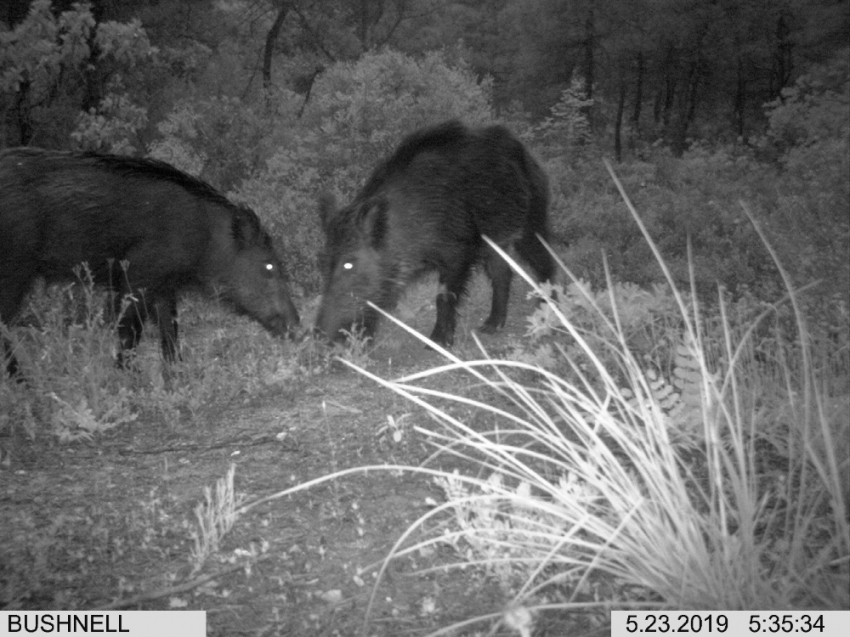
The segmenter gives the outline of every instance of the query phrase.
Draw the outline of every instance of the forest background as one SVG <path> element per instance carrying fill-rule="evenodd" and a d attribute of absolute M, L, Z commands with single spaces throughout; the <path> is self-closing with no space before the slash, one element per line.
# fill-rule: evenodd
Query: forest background
<path fill-rule="evenodd" d="M 661 280 L 661 271 L 620 203 L 601 158 L 614 158 L 624 182 L 679 282 L 689 286 L 687 247 L 690 239 L 697 290 L 715 295 L 718 282 L 733 295 L 769 299 L 779 291 L 778 273 L 744 213 L 743 203 L 763 226 L 798 285 L 821 281 L 806 298 L 839 309 L 828 322 L 846 321 L 850 254 L 850 2 L 830 0 L 475 0 L 96 0 L 90 3 L 7 0 L 0 13 L 0 147 L 27 145 L 61 149 L 88 149 L 160 158 L 207 180 L 233 198 L 251 204 L 275 234 L 297 291 L 310 296 L 319 292 L 321 239 L 315 203 L 321 191 L 332 190 L 342 201 L 352 196 L 378 160 L 415 128 L 455 116 L 474 124 L 501 120 L 521 136 L 543 162 L 551 180 L 553 235 L 573 272 L 596 287 L 605 284 L 600 253 L 605 253 L 616 280 L 646 286 Z"/>

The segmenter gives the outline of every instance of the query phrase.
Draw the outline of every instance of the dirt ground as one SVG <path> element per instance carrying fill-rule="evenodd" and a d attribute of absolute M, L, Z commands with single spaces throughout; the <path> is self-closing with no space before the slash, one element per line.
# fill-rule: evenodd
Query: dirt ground
<path fill-rule="evenodd" d="M 423 410 L 341 364 L 323 373 L 294 380 L 290 386 L 214 406 L 189 426 L 171 427 L 138 421 L 88 442 L 61 446 L 47 436 L 17 443 L 0 477 L 0 591 L 13 602 L 7 609 L 89 609 L 112 607 L 135 609 L 206 609 L 209 635 L 377 636 L 424 635 L 455 622 L 504 611 L 508 599 L 499 586 L 474 569 L 419 573 L 424 569 L 458 560 L 449 548 L 394 560 L 375 589 L 377 567 L 406 529 L 445 495 L 431 480 L 417 474 L 383 471 L 348 476 L 257 506 L 239 517 L 218 548 L 196 573 L 191 568 L 192 530 L 197 527 L 194 509 L 204 501 L 204 488 L 212 488 L 235 465 L 235 492 L 247 503 L 333 472 L 356 466 L 391 464 L 419 465 L 435 452 L 412 426 L 436 426 Z M 369 370 L 385 378 L 437 365 L 442 359 L 406 333 L 384 322 Z M 460 320 L 456 352 L 472 357 L 476 349 L 469 334 L 490 309 L 487 285 L 478 281 Z M 526 315 L 534 308 L 522 285 L 515 281 L 507 329 L 483 341 L 496 349 L 523 335 Z M 434 322 L 433 287 L 424 283 L 420 292 L 410 294 L 396 314 L 422 332 L 428 333 Z M 577 635 L 591 632 L 586 617 L 540 617 L 534 635 Z M 491 622 L 461 629 L 456 634 L 486 634 Z M 462 391 L 470 381 L 446 378 L 445 389 Z M 429 466 L 451 468 L 450 459 L 436 459 Z M 376 596 L 367 622 L 366 613 L 374 589 Z M 516 634 L 501 626 L 495 634 Z M 476 466 L 458 467 L 475 474 Z"/>

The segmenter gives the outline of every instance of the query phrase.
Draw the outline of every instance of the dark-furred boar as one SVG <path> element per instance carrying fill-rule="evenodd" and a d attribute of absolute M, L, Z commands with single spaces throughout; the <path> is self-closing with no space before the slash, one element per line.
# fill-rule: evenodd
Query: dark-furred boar
<path fill-rule="evenodd" d="M 382 309 L 392 310 L 406 285 L 425 273 L 435 270 L 439 275 L 436 322 L 430 339 L 444 346 L 453 344 L 458 303 L 462 298 L 474 267 L 483 264 L 493 284 L 492 308 L 480 331 L 493 333 L 505 324 L 512 270 L 482 239 L 484 234 L 505 250 L 513 246 L 541 281 L 553 278 L 555 262 L 538 237 L 548 240 L 548 181 L 541 167 L 516 138 L 502 125 L 471 129 L 454 120 L 418 131 L 403 140 L 394 153 L 377 167 L 350 205 L 338 210 L 330 196 L 320 200 L 320 213 L 326 237 L 327 272 L 324 293 L 316 322 L 316 330 L 332 340 L 342 339 L 345 331 L 362 330 L 368 337 L 375 333 L 379 314 L 366 303 L 370 301 Z"/>
<path fill-rule="evenodd" d="M 50 282 L 74 279 L 74 268 L 85 261 L 96 283 L 114 291 L 116 307 L 120 307 L 124 295 L 130 294 L 131 304 L 119 320 L 120 362 L 125 352 L 135 347 L 141 337 L 143 321 L 149 317 L 158 324 L 164 359 L 174 360 L 177 346 L 177 297 L 181 291 L 195 288 L 228 302 L 234 309 L 249 316 L 277 335 L 289 334 L 299 323 L 298 314 L 291 300 L 281 264 L 269 236 L 252 210 L 232 203 L 207 184 L 159 161 L 89 153 L 72 153 L 20 148 L 0 152 L 0 319 L 8 324 L 15 318 L 29 289 L 39 276 Z M 14 373 L 18 364 L 10 354 L 7 368 Z"/>

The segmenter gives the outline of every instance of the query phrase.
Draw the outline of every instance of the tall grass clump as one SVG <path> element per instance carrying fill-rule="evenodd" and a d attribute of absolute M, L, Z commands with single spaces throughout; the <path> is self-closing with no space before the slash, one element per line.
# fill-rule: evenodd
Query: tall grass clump
<path fill-rule="evenodd" d="M 137 419 L 132 407 L 132 392 L 124 386 L 113 362 L 115 351 L 115 322 L 108 314 L 105 294 L 96 289 L 88 267 L 79 267 L 75 272 L 78 283 L 47 287 L 42 294 L 35 294 L 23 313 L 21 326 L 6 331 L 21 365 L 23 384 L 7 378 L 1 383 L 5 409 L 0 417 L 0 430 L 15 425 L 32 438 L 48 424 L 51 432 L 62 442 L 84 439 Z"/>
<path fill-rule="evenodd" d="M 455 548 L 453 567 L 478 569 L 500 583 L 509 601 L 504 612 L 470 619 L 432 634 L 443 634 L 477 622 L 502 622 L 525 635 L 550 612 L 572 610 L 602 613 L 614 608 L 729 609 L 846 609 L 850 603 L 850 471 L 848 383 L 850 371 L 846 353 L 827 364 L 800 308 L 797 295 L 784 272 L 796 334 L 757 343 L 762 325 L 770 322 L 771 309 L 739 325 L 720 294 L 715 319 L 709 317 L 693 291 L 679 291 L 653 242 L 615 176 L 619 190 L 669 281 L 681 332 L 672 352 L 671 378 L 648 372 L 645 361 L 635 356 L 612 294 L 607 310 L 589 293 L 584 303 L 599 316 L 594 342 L 563 312 L 562 301 L 546 301 L 565 338 L 554 346 L 566 369 L 558 372 L 530 362 L 489 358 L 465 362 L 445 350 L 446 365 L 390 381 L 362 372 L 427 410 L 439 426 L 417 429 L 438 447 L 434 460 L 451 456 L 469 464 L 468 472 L 443 473 L 435 479 L 447 498 L 405 532 L 381 567 L 381 576 L 390 561 L 437 545 Z M 482 390 L 474 397 L 435 388 L 446 374 L 467 374 Z M 498 426 L 482 429 L 453 415 L 471 410 Z M 673 435 L 686 417 L 694 436 Z M 424 530 L 430 535 L 414 544 L 410 538 Z"/>
<path fill-rule="evenodd" d="M 125 353 L 129 360 L 126 370 L 115 365 L 117 348 L 116 317 L 112 317 L 106 292 L 96 287 L 87 268 L 80 268 L 76 284 L 46 286 L 32 295 L 13 328 L 0 324 L 0 336 L 7 337 L 20 364 L 20 378 L 9 378 L 4 369 L 0 370 L 0 434 L 21 433 L 32 439 L 47 432 L 62 442 L 90 439 L 125 424 L 153 421 L 170 426 L 199 422 L 197 417 L 241 394 L 253 395 L 272 387 L 289 390 L 294 380 L 305 371 L 295 351 L 301 346 L 272 337 L 255 323 L 230 312 L 220 304 L 188 294 L 180 303 L 180 360 L 169 364 L 163 363 L 155 326 L 146 321 L 144 337 L 136 351 Z M 121 311 L 133 311 L 126 300 Z"/>

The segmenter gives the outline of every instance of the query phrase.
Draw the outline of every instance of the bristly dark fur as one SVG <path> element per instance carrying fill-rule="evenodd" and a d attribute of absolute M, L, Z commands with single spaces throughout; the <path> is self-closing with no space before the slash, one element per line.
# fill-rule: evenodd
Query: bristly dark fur
<path fill-rule="evenodd" d="M 439 149 L 468 140 L 470 131 L 460 120 L 453 119 L 430 128 L 418 130 L 404 138 L 392 155 L 382 161 L 374 170 L 365 184 L 358 192 L 351 204 L 339 210 L 329 219 L 325 229 L 332 245 L 341 245 L 345 238 L 351 236 L 362 221 L 361 216 L 366 213 L 370 204 L 369 199 L 380 193 L 385 184 L 409 166 L 412 161 L 422 153 Z"/>
<path fill-rule="evenodd" d="M 151 158 L 140 158 L 99 153 L 91 151 L 80 153 L 67 153 L 72 157 L 76 155 L 82 158 L 89 159 L 95 162 L 98 166 L 126 177 L 139 177 L 167 181 L 182 187 L 194 195 L 230 208 L 235 205 L 209 184 L 162 161 Z M 247 212 L 254 213 L 243 207 L 238 206 Z"/>
<path fill-rule="evenodd" d="M 171 182 L 183 188 L 193 195 L 229 209 L 234 213 L 234 233 L 245 234 L 244 223 L 250 230 L 250 239 L 257 238 L 260 245 L 271 246 L 271 240 L 263 228 L 255 212 L 243 205 L 233 203 L 209 184 L 162 161 L 151 158 L 138 158 L 87 151 L 75 155 L 93 161 L 99 166 L 117 174 L 127 177 L 137 177 Z M 68 153 L 72 158 L 76 153 Z"/>
<path fill-rule="evenodd" d="M 412 160 L 422 153 L 465 141 L 469 135 L 469 131 L 466 126 L 457 120 L 450 120 L 439 125 L 414 132 L 405 138 L 391 156 L 380 163 L 356 197 L 355 201 L 362 201 L 374 195 L 394 174 L 403 170 L 409 165 Z"/>
<path fill-rule="evenodd" d="M 267 247 L 272 245 L 271 238 L 262 227 L 259 219 L 254 211 L 243 205 L 233 203 L 209 184 L 162 161 L 151 158 L 139 158 L 106 154 L 88 151 L 78 155 L 83 158 L 92 160 L 99 166 L 117 174 L 127 177 L 137 177 L 160 181 L 167 181 L 183 188 L 193 195 L 229 209 L 234 215 L 233 231 L 235 236 L 244 240 L 246 244 L 255 244 Z M 74 157 L 74 152 L 68 154 Z"/>
<path fill-rule="evenodd" d="M 144 178 L 156 181 L 167 181 L 183 188 L 192 195 L 226 207 L 244 212 L 247 218 L 256 218 L 255 213 L 245 206 L 235 204 L 209 184 L 162 161 L 151 158 L 141 158 L 103 153 L 92 151 L 76 152 L 70 151 L 62 152 L 33 148 L 14 148 L 5 152 L 38 157 L 51 161 L 60 160 L 81 160 L 88 161 L 102 169 L 126 177 Z M 259 227 L 259 221 L 252 221 L 252 226 Z"/>

